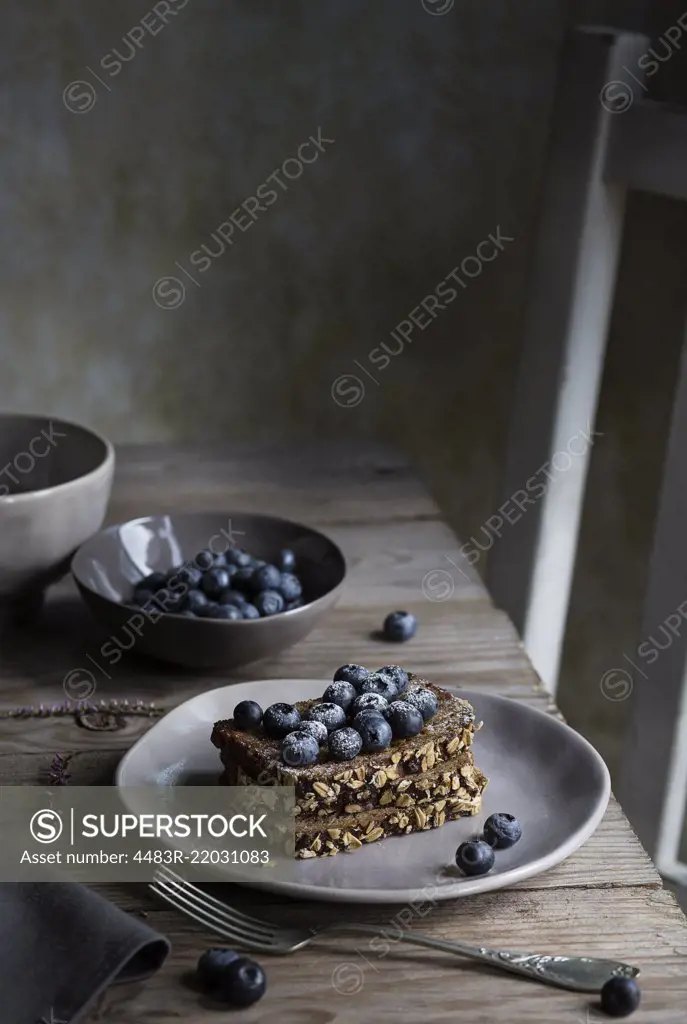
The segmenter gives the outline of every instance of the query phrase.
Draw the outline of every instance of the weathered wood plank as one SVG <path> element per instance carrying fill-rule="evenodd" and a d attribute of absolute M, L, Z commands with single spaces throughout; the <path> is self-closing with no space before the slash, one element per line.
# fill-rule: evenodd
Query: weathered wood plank
<path fill-rule="evenodd" d="M 286 958 L 261 958 L 270 980 L 267 996 L 240 1019 L 262 1024 L 276 1019 L 289 1024 L 356 1024 L 363 1021 L 452 1022 L 458 1020 L 510 1024 L 586 1023 L 602 1015 L 591 1012 L 592 998 L 539 985 L 478 966 L 446 954 L 404 947 L 394 941 L 397 909 L 361 909 L 352 907 L 332 909 L 331 919 L 373 920 L 387 929 L 388 950 L 366 937 L 336 937 Z M 425 934 L 512 949 L 616 957 L 639 965 L 642 971 L 643 998 L 641 1019 L 652 1024 L 681 1024 L 684 1020 L 684 970 L 687 951 L 687 927 L 671 893 L 632 888 L 619 890 L 527 892 L 517 891 L 488 894 L 449 904 L 417 904 L 410 926 Z M 184 979 L 202 951 L 217 940 L 177 914 L 150 903 L 146 907 L 148 923 L 174 937 L 174 952 L 164 969 L 143 988 L 109 994 L 107 1021 L 146 1024 L 183 1019 L 188 1024 L 206 1024 L 217 1016 Z M 291 903 L 277 920 L 322 922 L 322 908 Z M 140 908 L 145 898 L 139 891 L 136 904 Z"/>

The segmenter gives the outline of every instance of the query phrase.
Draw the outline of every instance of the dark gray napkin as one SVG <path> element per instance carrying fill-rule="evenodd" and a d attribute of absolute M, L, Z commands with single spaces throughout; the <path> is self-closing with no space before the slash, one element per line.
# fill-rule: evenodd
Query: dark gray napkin
<path fill-rule="evenodd" d="M 70 1024 L 79 1019 L 109 984 L 141 980 L 151 975 L 162 965 L 170 949 L 168 940 L 82 884 L 42 883 L 0 883 L 0 1020 L 5 1024 Z"/>

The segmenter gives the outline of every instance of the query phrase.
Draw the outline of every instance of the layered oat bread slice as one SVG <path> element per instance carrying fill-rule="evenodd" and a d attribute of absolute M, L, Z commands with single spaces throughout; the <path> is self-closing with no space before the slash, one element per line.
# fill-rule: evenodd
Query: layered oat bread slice
<path fill-rule="evenodd" d="M 388 765 L 375 771 L 370 778 L 366 768 L 353 769 L 343 764 L 337 776 L 327 782 L 318 781 L 304 795 L 296 797 L 296 814 L 301 816 L 301 820 L 309 816 L 322 818 L 338 814 L 352 814 L 377 808 L 414 806 L 433 798 L 439 799 L 460 793 L 474 774 L 474 760 L 470 750 L 463 750 L 457 757 L 444 761 L 428 772 L 414 775 L 402 775 L 397 765 Z M 238 786 L 251 786 L 257 783 L 241 768 L 226 761 L 223 784 Z"/>
<path fill-rule="evenodd" d="M 406 789 L 396 793 L 392 804 L 351 813 L 325 815 L 321 809 L 317 814 L 301 815 L 296 820 L 296 855 L 298 859 L 332 856 L 340 852 L 354 852 L 365 845 L 387 837 L 429 830 L 456 819 L 477 814 L 481 808 L 482 796 L 488 780 L 474 764 L 470 752 L 459 757 L 457 772 L 448 770 L 430 773 L 438 779 L 434 788 L 417 788 L 419 777 L 408 776 L 404 781 L 410 783 Z M 236 774 L 228 769 L 220 779 L 222 785 L 236 785 Z"/>
<path fill-rule="evenodd" d="M 337 797 L 343 788 L 352 778 L 366 786 L 374 786 L 373 777 L 380 772 L 391 773 L 392 779 L 423 774 L 469 750 L 476 730 L 475 713 L 469 702 L 411 673 L 408 691 L 428 689 L 436 696 L 438 707 L 436 713 L 418 735 L 393 741 L 387 749 L 373 754 L 363 753 L 344 763 L 327 759 L 326 751 L 322 751 L 317 763 L 293 769 L 284 764 L 280 752 L 280 742 L 266 736 L 263 730 L 243 731 L 235 727 L 232 718 L 215 723 L 211 737 L 212 742 L 220 751 L 223 765 L 239 769 L 255 784 L 295 786 L 297 802 L 302 806 L 307 802 L 315 812 L 321 808 L 329 811 L 333 805 L 332 789 Z M 301 714 L 323 701 L 319 698 L 295 703 Z"/>

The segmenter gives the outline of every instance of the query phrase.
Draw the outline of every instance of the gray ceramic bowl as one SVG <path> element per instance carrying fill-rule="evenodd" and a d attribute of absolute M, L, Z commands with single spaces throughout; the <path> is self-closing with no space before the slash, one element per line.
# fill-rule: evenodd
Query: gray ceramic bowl
<path fill-rule="evenodd" d="M 68 572 L 71 557 L 80 544 L 101 527 L 110 496 L 115 460 L 113 447 L 108 441 L 82 426 L 53 418 L 15 414 L 0 414 L 0 601 L 6 606 L 20 610 L 38 603 L 46 587 Z"/>
<path fill-rule="evenodd" d="M 140 518 L 105 529 L 82 545 L 72 561 L 72 571 L 80 592 L 98 619 L 112 632 L 107 650 L 100 649 L 106 660 L 120 660 L 120 649 L 130 649 L 170 662 L 195 667 L 233 668 L 275 655 L 304 638 L 339 597 L 346 572 L 345 560 L 339 548 L 326 536 L 306 526 L 276 517 L 256 514 L 206 512 Z M 168 572 L 208 547 L 215 552 L 225 551 L 233 544 L 269 562 L 285 547 L 295 552 L 306 603 L 300 608 L 258 620 L 240 621 L 185 617 L 179 614 L 149 615 L 124 603 L 130 600 L 135 583 L 153 571 Z"/>

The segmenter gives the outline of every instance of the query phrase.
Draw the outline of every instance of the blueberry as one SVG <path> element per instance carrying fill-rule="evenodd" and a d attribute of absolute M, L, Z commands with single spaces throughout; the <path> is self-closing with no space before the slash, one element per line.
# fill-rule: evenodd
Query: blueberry
<path fill-rule="evenodd" d="M 392 740 L 392 730 L 388 723 L 381 715 L 369 714 L 364 714 L 356 718 L 356 728 L 361 737 L 363 751 L 367 753 L 376 753 L 388 748 Z"/>
<path fill-rule="evenodd" d="M 353 684 L 340 680 L 329 685 L 322 696 L 323 701 L 339 705 L 346 713 L 356 699 L 357 694 Z"/>
<path fill-rule="evenodd" d="M 143 588 L 135 590 L 131 603 L 138 607 L 142 607 L 155 598 L 155 592 Z"/>
<path fill-rule="evenodd" d="M 284 549 L 280 551 L 277 561 L 277 565 L 282 572 L 293 572 L 296 567 L 296 557 L 294 553 L 291 549 Z"/>
<path fill-rule="evenodd" d="M 253 560 L 252 556 L 248 553 L 239 548 L 231 547 L 225 554 L 226 563 L 234 565 L 240 568 L 252 568 Z"/>
<path fill-rule="evenodd" d="M 242 610 L 232 605 L 226 605 L 218 604 L 214 606 L 215 610 L 213 617 L 218 619 L 234 621 L 239 621 L 243 619 L 243 615 Z"/>
<path fill-rule="evenodd" d="M 183 603 L 184 610 L 189 610 L 196 614 L 200 614 L 202 608 L 203 610 L 208 603 L 208 599 L 202 591 L 195 589 L 191 589 L 187 593 Z"/>
<path fill-rule="evenodd" d="M 414 615 L 405 611 L 396 611 L 391 613 L 385 618 L 383 626 L 383 636 L 386 641 L 397 642 L 404 642 L 410 639 L 415 635 L 417 628 L 417 621 Z"/>
<path fill-rule="evenodd" d="M 281 749 L 281 757 L 285 764 L 291 767 L 302 767 L 316 763 L 319 756 L 319 742 L 311 733 L 299 730 L 290 733 L 282 740 Z"/>
<path fill-rule="evenodd" d="M 464 874 L 472 876 L 485 874 L 493 868 L 495 860 L 494 850 L 489 844 L 479 839 L 463 842 L 456 851 L 456 864 Z"/>
<path fill-rule="evenodd" d="M 206 549 L 197 554 L 194 560 L 195 566 L 203 572 L 209 570 L 214 564 L 214 557 L 212 552 Z"/>
<path fill-rule="evenodd" d="M 244 566 L 242 567 L 238 567 L 231 578 L 231 584 L 232 588 L 242 591 L 250 588 L 254 570 L 251 566 Z"/>
<path fill-rule="evenodd" d="M 259 964 L 247 957 L 239 957 L 227 966 L 223 973 L 222 978 L 216 991 L 229 1005 L 238 1008 L 248 1007 L 256 1002 L 264 995 L 267 985 L 265 973 Z"/>
<path fill-rule="evenodd" d="M 438 709 L 438 700 L 433 691 L 423 688 L 419 688 L 408 692 L 404 695 L 404 701 L 410 703 L 420 711 L 425 721 L 430 720 L 436 713 Z"/>
<path fill-rule="evenodd" d="M 387 665 L 378 670 L 378 673 L 391 678 L 396 686 L 397 692 L 400 694 L 406 691 L 409 681 L 408 673 L 401 666 L 395 665 Z"/>
<path fill-rule="evenodd" d="M 337 669 L 333 677 L 334 682 L 341 680 L 351 683 L 360 693 L 360 687 L 369 674 L 368 670 L 361 665 L 347 664 Z"/>
<path fill-rule="evenodd" d="M 191 617 L 196 618 L 197 616 L 195 612 L 190 609 L 186 608 L 179 613 L 183 616 L 186 617 Z"/>
<path fill-rule="evenodd" d="M 261 618 L 260 613 L 254 604 L 249 603 L 245 603 L 240 609 L 244 620 L 253 620 Z"/>
<path fill-rule="evenodd" d="M 269 737 L 275 739 L 282 739 L 288 734 L 298 729 L 301 721 L 301 715 L 296 707 L 287 703 L 275 703 L 267 708 L 263 714 L 263 728 Z"/>
<path fill-rule="evenodd" d="M 219 605 L 215 602 L 209 600 L 204 606 L 200 606 L 196 612 L 196 616 L 203 618 L 218 618 Z"/>
<path fill-rule="evenodd" d="M 138 582 L 135 587 L 135 590 L 144 589 L 154 593 L 166 586 L 167 578 L 165 574 L 158 572 L 153 572 Z"/>
<path fill-rule="evenodd" d="M 170 575 L 170 581 L 174 576 L 189 589 L 197 589 L 200 583 L 203 574 L 201 569 L 192 564 L 186 564 L 181 566 Z"/>
<path fill-rule="evenodd" d="M 371 708 L 362 710 L 356 714 L 351 723 L 352 727 L 357 731 L 360 731 L 361 726 L 364 721 L 369 718 L 380 718 L 385 721 L 385 716 L 388 706 L 386 710 L 381 711 Z"/>
<path fill-rule="evenodd" d="M 343 709 L 337 704 L 328 702 L 324 702 L 315 705 L 305 713 L 306 720 L 312 720 L 321 722 L 327 729 L 329 733 L 344 727 L 346 723 L 346 715 Z"/>
<path fill-rule="evenodd" d="M 250 700 L 245 700 L 238 703 L 234 709 L 233 716 L 235 727 L 240 730 L 248 730 L 256 728 L 260 725 L 263 715 L 262 709 L 257 702 Z"/>
<path fill-rule="evenodd" d="M 277 614 L 284 610 L 284 601 L 282 597 L 278 592 L 271 590 L 264 590 L 257 594 L 253 603 L 258 610 L 261 616 L 269 616 Z"/>
<path fill-rule="evenodd" d="M 285 572 L 280 574 L 280 580 L 277 588 L 287 602 L 297 600 L 302 597 L 302 587 L 298 577 L 290 573 Z"/>
<path fill-rule="evenodd" d="M 388 708 L 388 702 L 384 697 L 377 693 L 368 693 L 360 695 L 356 698 L 350 708 L 350 712 L 353 717 L 365 710 L 373 710 L 382 713 Z"/>
<path fill-rule="evenodd" d="M 232 605 L 241 609 L 248 603 L 246 597 L 238 591 L 231 589 L 227 589 L 222 592 L 219 598 L 219 603 L 223 605 Z"/>
<path fill-rule="evenodd" d="M 602 986 L 600 1000 L 602 1011 L 610 1016 L 619 1017 L 627 1017 L 638 1008 L 641 998 L 641 992 L 637 983 L 633 979 L 622 977 L 612 977 Z"/>
<path fill-rule="evenodd" d="M 162 588 L 156 592 L 153 602 L 164 612 L 174 614 L 179 610 L 180 600 L 178 596 L 166 588 Z"/>
<path fill-rule="evenodd" d="M 333 731 L 329 737 L 329 752 L 332 759 L 336 761 L 349 761 L 356 757 L 360 752 L 362 748 L 362 737 L 358 731 L 349 727 Z"/>
<path fill-rule="evenodd" d="M 196 968 L 198 980 L 208 990 L 214 990 L 221 981 L 226 967 L 231 963 L 239 958 L 239 954 L 230 949 L 218 948 L 211 948 L 201 955 Z"/>
<path fill-rule="evenodd" d="M 267 590 L 279 590 L 282 576 L 277 566 L 267 564 L 253 571 L 250 581 L 250 589 L 255 593 Z"/>
<path fill-rule="evenodd" d="M 328 734 L 326 726 L 321 722 L 313 719 L 302 721 L 299 727 L 299 731 L 306 732 L 313 736 L 317 741 L 319 745 L 324 745 L 327 741 Z"/>
<path fill-rule="evenodd" d="M 393 701 L 389 706 L 385 717 L 391 727 L 394 738 L 407 738 L 419 734 L 424 726 L 424 720 L 422 714 L 417 708 L 405 701 Z"/>
<path fill-rule="evenodd" d="M 514 815 L 502 812 L 490 815 L 485 822 L 483 830 L 484 839 L 495 849 L 507 849 L 516 844 L 522 836 L 522 827 L 519 821 Z"/>
<path fill-rule="evenodd" d="M 398 695 L 397 688 L 392 678 L 381 672 L 376 672 L 368 675 L 367 679 L 361 684 L 360 691 L 361 694 L 374 693 L 383 696 L 388 702 L 394 700 Z"/>
<path fill-rule="evenodd" d="M 285 611 L 289 611 L 297 609 L 303 607 L 305 602 L 301 598 L 290 601 L 285 604 Z"/>
<path fill-rule="evenodd" d="M 229 575 L 225 569 L 221 567 L 214 567 L 204 572 L 201 582 L 201 588 L 207 596 L 214 599 L 218 599 L 222 593 L 228 589 L 230 584 L 230 579 Z"/>

